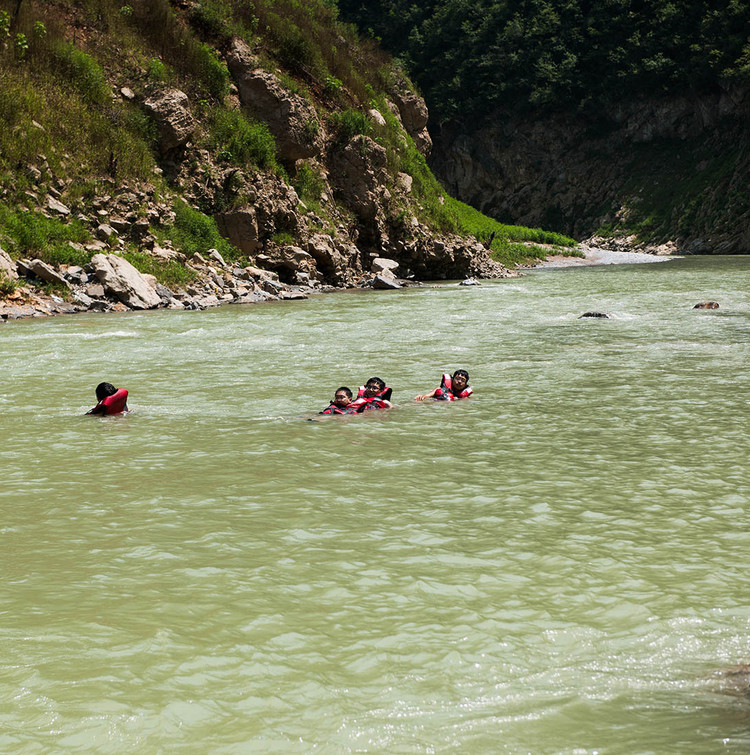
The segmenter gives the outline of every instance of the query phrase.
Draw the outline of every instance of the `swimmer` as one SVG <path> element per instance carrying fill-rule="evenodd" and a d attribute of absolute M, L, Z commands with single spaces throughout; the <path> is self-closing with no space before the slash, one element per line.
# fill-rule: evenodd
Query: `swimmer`
<path fill-rule="evenodd" d="M 110 383 L 103 382 L 98 385 L 95 390 L 96 397 L 98 402 L 96 406 L 86 413 L 88 415 L 114 415 L 128 412 L 127 402 L 128 392 L 125 388 L 117 389 Z"/>
<path fill-rule="evenodd" d="M 357 399 L 350 404 L 350 407 L 355 409 L 359 413 L 370 410 L 393 408 L 393 405 L 390 400 L 392 393 L 392 389 L 387 387 L 385 382 L 380 377 L 372 377 L 367 381 L 365 385 L 360 387 Z"/>
<path fill-rule="evenodd" d="M 422 401 L 430 399 L 445 401 L 452 401 L 467 398 L 473 393 L 473 389 L 469 387 L 469 374 L 466 370 L 458 369 L 451 375 L 447 373 L 443 374 L 440 386 L 429 393 L 417 395 L 415 401 Z"/>
<path fill-rule="evenodd" d="M 336 390 L 333 400 L 325 410 L 318 413 L 321 414 L 356 414 L 356 409 L 350 407 L 353 396 L 352 391 L 347 387 L 343 386 Z"/>

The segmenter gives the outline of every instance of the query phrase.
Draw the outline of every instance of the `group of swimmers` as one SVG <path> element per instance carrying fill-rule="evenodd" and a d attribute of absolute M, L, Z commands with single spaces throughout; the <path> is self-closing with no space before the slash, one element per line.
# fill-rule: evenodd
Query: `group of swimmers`
<path fill-rule="evenodd" d="M 348 387 L 343 386 L 336 390 L 333 401 L 320 414 L 335 415 L 356 414 L 371 410 L 392 408 L 391 397 L 392 391 L 380 377 L 372 377 L 359 389 L 356 400 Z M 474 392 L 469 386 L 469 372 L 460 368 L 452 374 L 444 373 L 439 386 L 428 393 L 416 395 L 415 400 L 420 401 L 428 400 L 451 401 L 468 398 Z M 114 415 L 128 412 L 127 400 L 129 392 L 123 388 L 118 389 L 110 383 L 102 382 L 95 389 L 97 405 L 86 413 L 90 415 Z"/>
<path fill-rule="evenodd" d="M 392 391 L 380 377 L 372 377 L 364 385 L 359 388 L 357 399 L 353 398 L 353 393 L 348 387 L 343 386 L 336 390 L 333 401 L 319 414 L 356 414 L 371 410 L 384 409 L 394 407 L 390 400 Z M 416 395 L 415 400 L 420 401 L 432 399 L 444 401 L 450 401 L 468 398 L 474 392 L 469 386 L 469 373 L 465 370 L 457 370 L 452 375 L 448 373 L 442 375 L 440 386 L 428 393 Z"/>

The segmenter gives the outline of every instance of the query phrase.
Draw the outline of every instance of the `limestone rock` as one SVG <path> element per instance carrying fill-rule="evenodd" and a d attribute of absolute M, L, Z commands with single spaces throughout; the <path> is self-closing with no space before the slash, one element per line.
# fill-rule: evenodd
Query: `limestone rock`
<path fill-rule="evenodd" d="M 283 247 L 279 247 L 269 250 L 263 257 L 263 262 L 272 270 L 277 271 L 282 282 L 294 282 L 298 273 L 306 273 L 312 278 L 317 276 L 317 268 L 314 259 L 310 253 L 297 246 L 289 245 Z"/>
<path fill-rule="evenodd" d="M 116 297 L 122 302 L 133 309 L 148 309 L 158 307 L 161 301 L 157 292 L 131 264 L 124 259 L 115 255 L 105 255 L 100 253 L 93 256 L 91 260 L 91 265 L 94 273 L 108 293 Z"/>
<path fill-rule="evenodd" d="M 9 280 L 16 280 L 18 276 L 16 264 L 5 251 L 0 248 L 0 276 L 1 276 Z"/>
<path fill-rule="evenodd" d="M 358 266 L 358 260 L 359 252 L 353 244 L 348 244 L 324 234 L 315 234 L 308 240 L 306 250 L 315 259 L 316 266 L 326 281 L 335 285 L 351 285 Z"/>
<path fill-rule="evenodd" d="M 386 187 L 387 176 L 386 172 L 387 158 L 386 150 L 369 137 L 357 134 L 343 149 L 332 153 L 330 161 L 333 169 L 331 180 L 341 201 L 346 203 L 362 221 L 374 221 L 381 208 L 381 203 Z"/>
<path fill-rule="evenodd" d="M 417 147 L 423 155 L 428 156 L 432 148 L 432 140 L 426 127 L 430 113 L 424 100 L 403 82 L 398 84 L 392 93 L 404 128 L 414 141 Z"/>
<path fill-rule="evenodd" d="M 215 217 L 219 231 L 232 244 L 245 254 L 252 254 L 260 247 L 259 232 L 255 209 L 250 206 L 245 206 L 229 212 L 218 213 Z"/>
<path fill-rule="evenodd" d="M 388 275 L 380 273 L 375 276 L 372 282 L 372 287 L 379 290 L 398 289 L 402 288 L 402 286 L 392 274 Z"/>
<path fill-rule="evenodd" d="M 377 257 L 372 262 L 371 271 L 376 274 L 382 274 L 394 276 L 395 270 L 399 268 L 399 263 L 394 260 L 386 258 Z"/>
<path fill-rule="evenodd" d="M 302 97 L 286 90 L 275 75 L 258 67 L 258 61 L 246 43 L 236 38 L 232 42 L 228 57 L 228 66 L 237 87 L 241 103 L 252 115 L 266 122 L 275 139 L 280 159 L 286 162 L 317 156 L 321 152 L 325 139 L 324 131 L 313 105 Z"/>
<path fill-rule="evenodd" d="M 33 259 L 28 264 L 28 269 L 36 276 L 44 281 L 64 286 L 66 288 L 71 288 L 67 280 L 49 265 L 38 259 Z"/>
<path fill-rule="evenodd" d="M 49 211 L 56 213 L 63 216 L 67 216 L 71 214 L 71 210 L 64 204 L 57 199 L 51 196 L 47 196 L 46 201 L 46 206 Z"/>
<path fill-rule="evenodd" d="M 159 131 L 159 145 L 163 152 L 182 146 L 189 140 L 196 128 L 196 123 L 189 110 L 187 94 L 177 89 L 166 89 L 149 98 L 144 102 L 144 106 L 155 122 Z"/>

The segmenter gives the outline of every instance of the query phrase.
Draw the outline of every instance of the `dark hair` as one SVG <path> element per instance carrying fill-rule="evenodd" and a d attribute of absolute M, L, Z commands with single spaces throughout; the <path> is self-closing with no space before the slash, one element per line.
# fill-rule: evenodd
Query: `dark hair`
<path fill-rule="evenodd" d="M 462 375 L 466 378 L 467 384 L 469 381 L 469 374 L 466 370 L 460 369 L 454 372 L 452 377 L 454 378 L 458 375 Z"/>
<path fill-rule="evenodd" d="M 367 380 L 365 384 L 366 386 L 372 383 L 376 383 L 381 390 L 385 388 L 386 384 L 381 378 L 377 377 L 372 377 Z"/>
<path fill-rule="evenodd" d="M 353 395 L 352 390 L 345 386 L 342 386 L 335 391 L 335 394 L 338 394 L 340 392 L 344 392 L 348 398 L 352 398 Z"/>
<path fill-rule="evenodd" d="M 96 387 L 95 391 L 96 397 L 98 401 L 102 401 L 103 399 L 116 393 L 117 389 L 110 383 L 102 382 Z"/>

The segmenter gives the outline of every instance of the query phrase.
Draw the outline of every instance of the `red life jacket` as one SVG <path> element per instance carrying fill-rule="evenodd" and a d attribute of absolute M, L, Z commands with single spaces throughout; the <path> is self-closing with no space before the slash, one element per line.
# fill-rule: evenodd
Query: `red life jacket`
<path fill-rule="evenodd" d="M 452 401 L 469 397 L 473 393 L 473 389 L 468 386 L 459 394 L 455 394 L 452 389 L 452 378 L 450 374 L 443 373 L 440 387 L 436 390 L 434 398 L 440 400 Z"/>
<path fill-rule="evenodd" d="M 115 415 L 128 411 L 127 404 L 128 390 L 121 388 L 111 395 L 105 398 L 96 405 L 88 414 L 96 414 Z M 101 410 L 102 406 L 104 409 L 103 413 Z"/>
<path fill-rule="evenodd" d="M 356 409 L 352 409 L 350 404 L 343 408 L 331 403 L 326 409 L 320 412 L 320 414 L 352 414 L 356 413 Z"/>
<path fill-rule="evenodd" d="M 390 400 L 392 393 L 392 388 L 386 387 L 377 394 L 371 397 L 365 397 L 365 386 L 360 386 L 358 392 L 357 398 L 349 404 L 349 407 L 354 409 L 358 413 L 370 410 L 389 408 L 385 402 Z"/>

